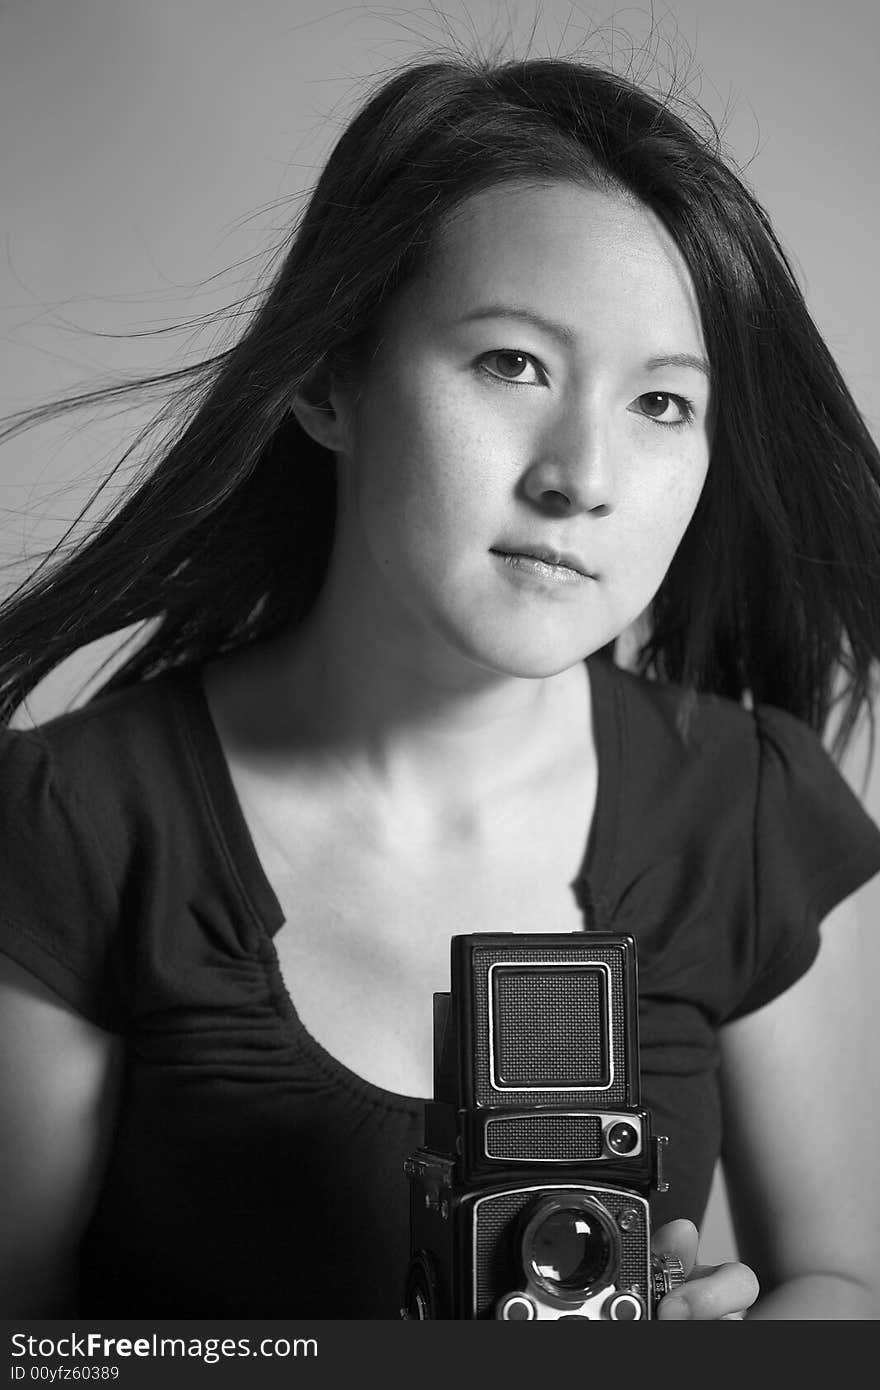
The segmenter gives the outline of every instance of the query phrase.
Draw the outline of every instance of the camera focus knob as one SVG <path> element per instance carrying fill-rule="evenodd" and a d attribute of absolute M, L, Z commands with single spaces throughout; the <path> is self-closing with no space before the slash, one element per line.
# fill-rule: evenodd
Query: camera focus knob
<path fill-rule="evenodd" d="M 686 1278 L 683 1262 L 676 1256 L 669 1253 L 653 1257 L 652 1286 L 655 1301 L 657 1301 L 684 1282 Z"/>

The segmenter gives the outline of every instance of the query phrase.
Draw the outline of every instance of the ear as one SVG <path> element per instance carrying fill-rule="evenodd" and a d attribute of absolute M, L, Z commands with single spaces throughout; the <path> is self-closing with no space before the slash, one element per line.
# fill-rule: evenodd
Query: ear
<path fill-rule="evenodd" d="M 349 421 L 348 398 L 326 365 L 321 364 L 309 376 L 291 400 L 291 410 L 306 433 L 319 444 L 334 453 L 345 452 L 348 446 L 348 425 Z"/>

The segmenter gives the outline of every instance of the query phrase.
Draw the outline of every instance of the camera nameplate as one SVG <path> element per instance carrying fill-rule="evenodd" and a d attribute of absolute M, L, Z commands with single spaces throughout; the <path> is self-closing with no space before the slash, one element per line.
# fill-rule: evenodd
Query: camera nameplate
<path fill-rule="evenodd" d="M 641 1118 L 632 1112 L 586 1111 L 567 1109 L 549 1112 L 536 1112 L 524 1115 L 487 1116 L 483 1121 L 483 1155 L 490 1160 L 533 1165 L 537 1163 L 606 1163 L 619 1157 L 607 1143 L 607 1135 L 614 1125 L 626 1124 L 632 1127 L 637 1137 L 636 1142 L 625 1154 L 626 1159 L 640 1158 L 644 1151 L 644 1136 Z M 492 1146 L 493 1136 L 504 1127 L 510 1128 L 514 1124 L 537 1133 L 546 1130 L 552 1121 L 571 1121 L 573 1126 L 578 1121 L 589 1122 L 589 1139 L 593 1140 L 592 1152 L 583 1144 L 578 1152 L 566 1152 L 561 1144 L 532 1143 L 522 1155 L 511 1152 L 511 1147 Z"/>

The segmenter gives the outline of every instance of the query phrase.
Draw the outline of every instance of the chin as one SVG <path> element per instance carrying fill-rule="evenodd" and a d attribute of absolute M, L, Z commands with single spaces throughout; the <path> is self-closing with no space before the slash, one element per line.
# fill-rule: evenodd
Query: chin
<path fill-rule="evenodd" d="M 607 605 L 576 611 L 549 607 L 537 612 L 527 606 L 495 605 L 489 600 L 481 605 L 478 590 L 471 606 L 465 607 L 458 594 L 455 602 L 435 607 L 430 625 L 435 637 L 440 637 L 450 653 L 483 671 L 513 678 L 544 679 L 555 676 L 580 664 L 591 654 L 616 638 L 626 623 L 619 625 Z"/>
<path fill-rule="evenodd" d="M 515 634 L 508 632 L 499 640 L 492 642 L 472 642 L 457 645 L 470 662 L 494 674 L 523 679 L 543 679 L 557 675 L 581 663 L 594 651 L 612 639 L 612 635 L 602 636 L 594 642 L 588 638 L 577 641 L 553 642 L 539 639 L 514 641 Z"/>

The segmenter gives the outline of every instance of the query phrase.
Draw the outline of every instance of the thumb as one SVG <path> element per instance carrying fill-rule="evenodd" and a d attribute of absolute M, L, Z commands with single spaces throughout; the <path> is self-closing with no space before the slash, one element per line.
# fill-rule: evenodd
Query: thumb
<path fill-rule="evenodd" d="M 690 1275 L 696 1262 L 699 1239 L 699 1234 L 693 1222 L 685 1219 L 678 1219 L 664 1225 L 655 1232 L 652 1241 L 652 1250 L 655 1255 L 674 1255 L 680 1259 L 686 1276 Z"/>

